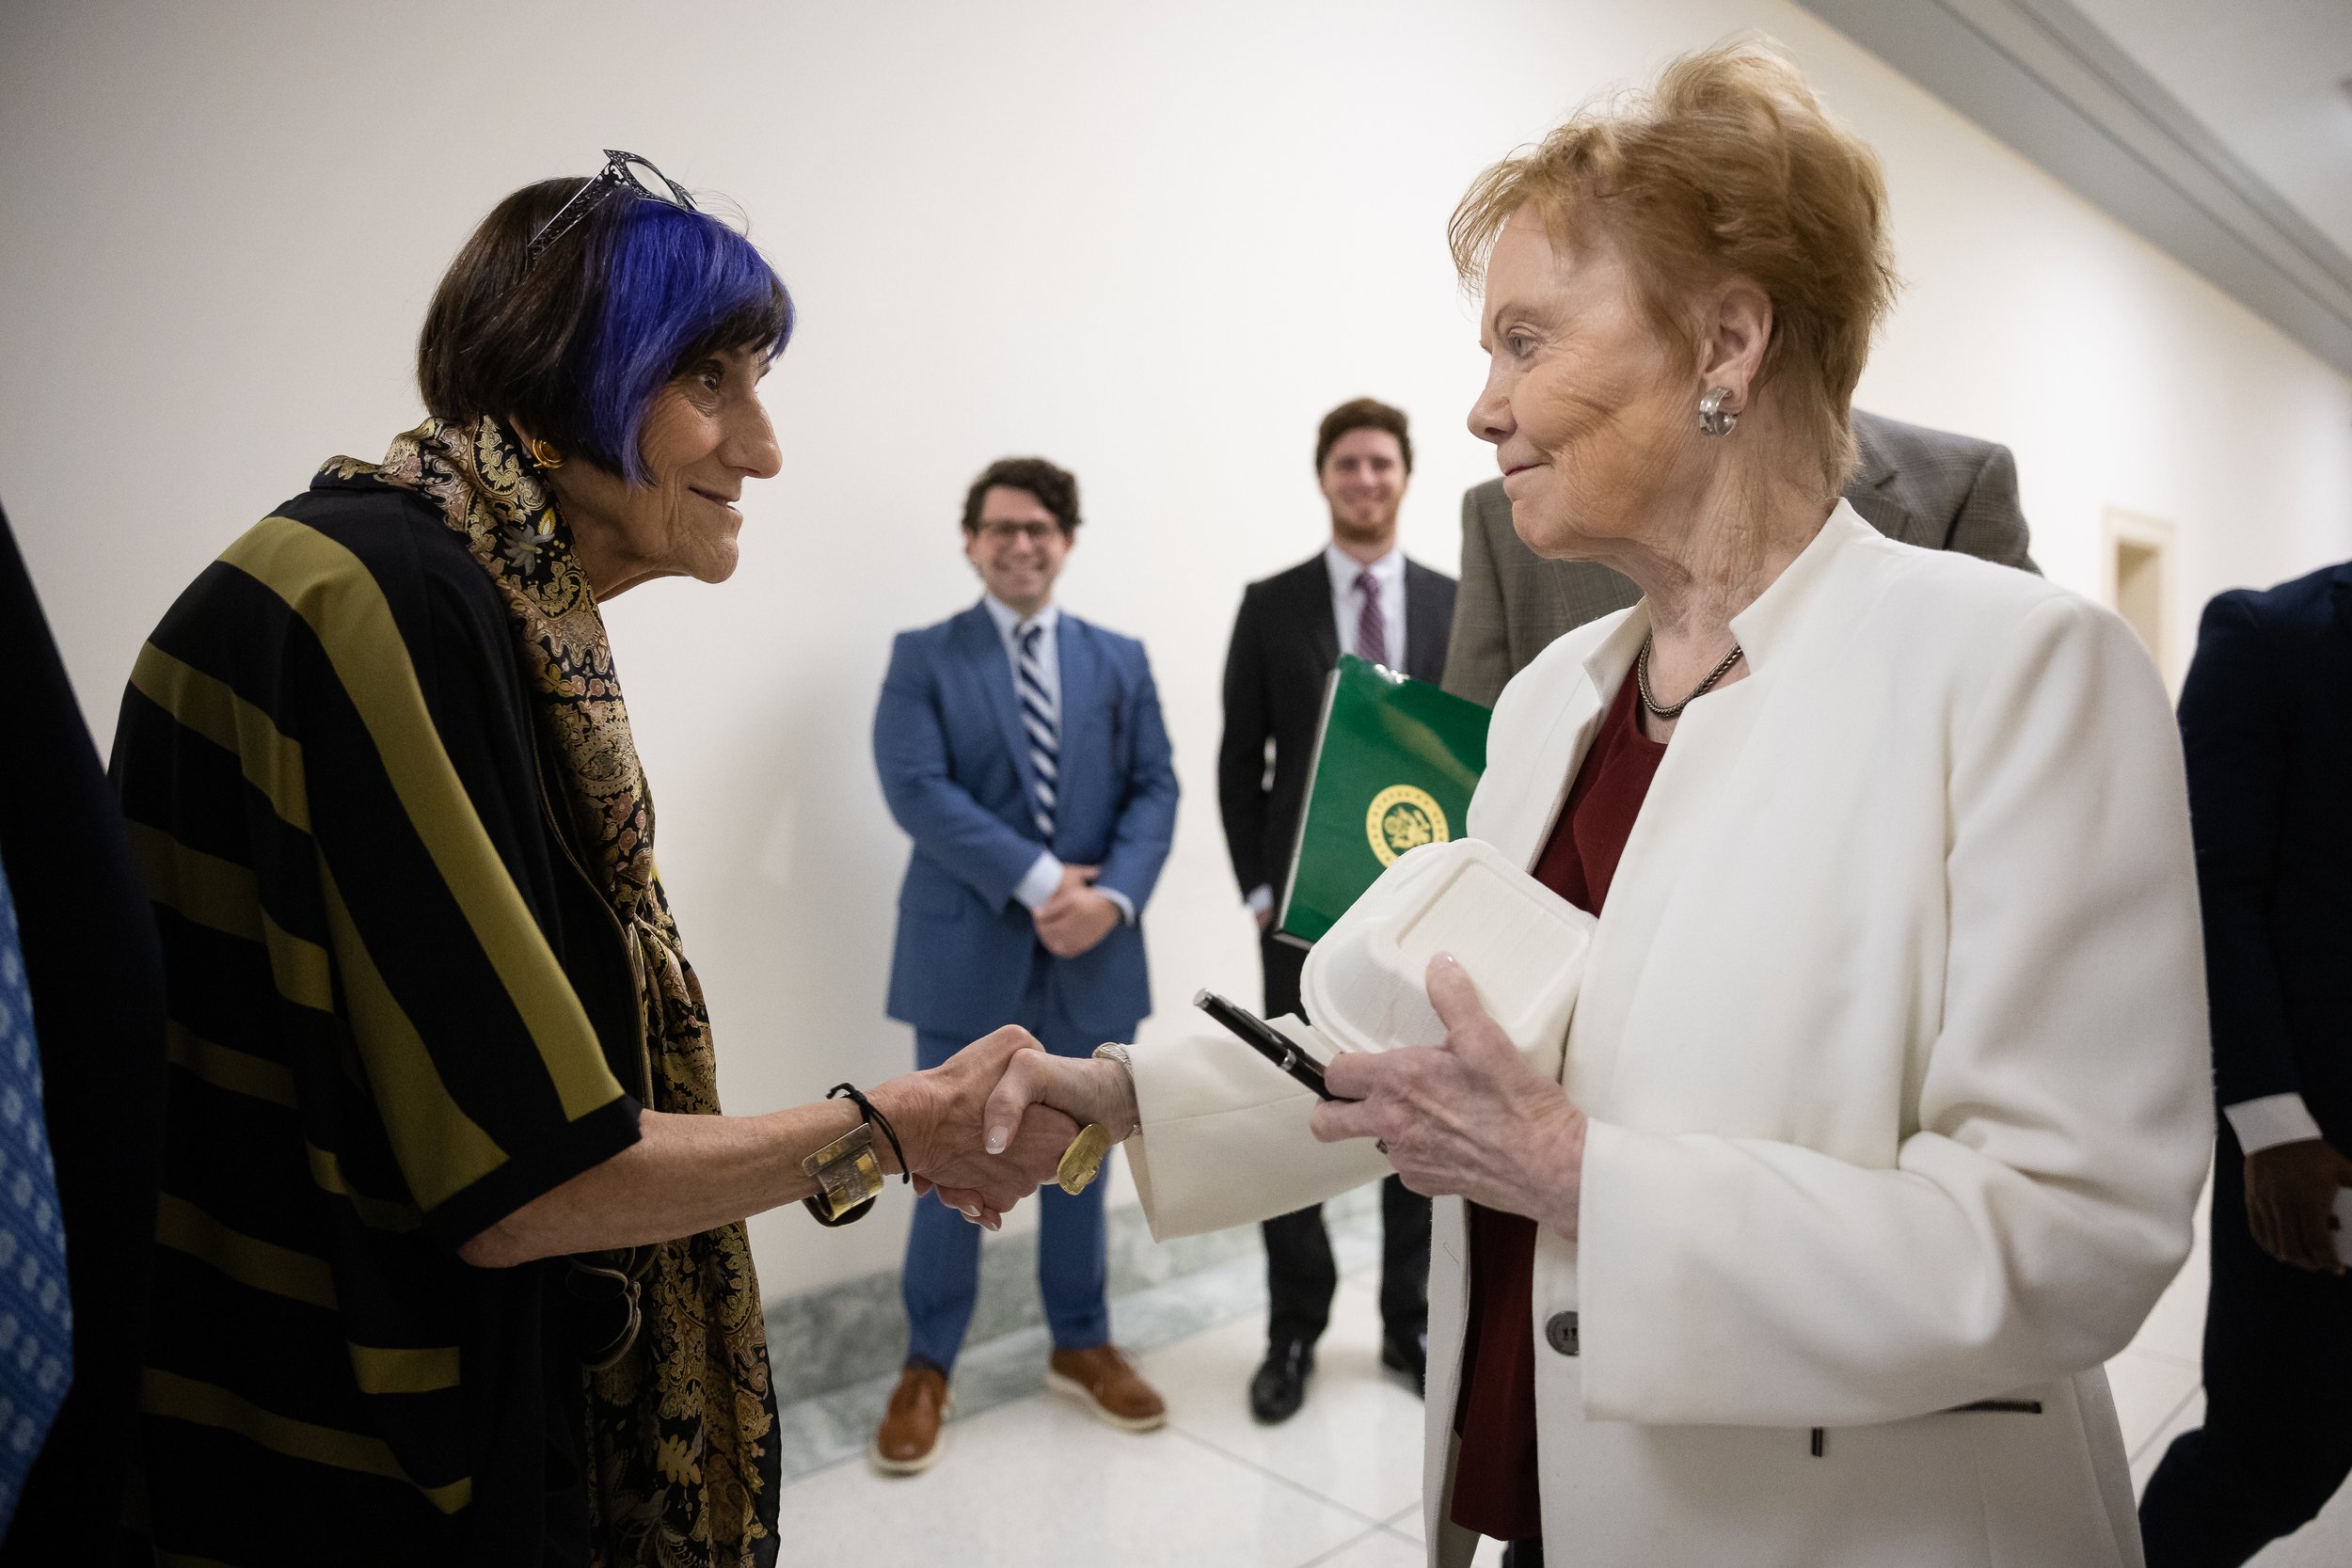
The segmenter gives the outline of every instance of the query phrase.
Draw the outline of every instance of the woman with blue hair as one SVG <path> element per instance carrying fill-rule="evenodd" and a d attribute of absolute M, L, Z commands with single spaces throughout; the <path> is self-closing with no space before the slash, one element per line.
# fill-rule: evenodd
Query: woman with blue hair
<path fill-rule="evenodd" d="M 979 1155 L 978 1106 L 1023 1033 L 1002 1030 L 939 1068 L 756 1117 L 719 1116 L 709 1019 L 654 865 L 654 813 L 599 610 L 604 599 L 659 576 L 723 582 L 736 567 L 742 485 L 780 467 L 757 384 L 792 331 L 791 298 L 761 254 L 642 159 L 612 152 L 597 176 L 530 184 L 495 208 L 452 264 L 425 317 L 417 369 L 429 417 L 375 463 L 341 457 L 205 569 L 151 634 L 125 693 L 114 767 L 167 951 L 171 1056 L 142 1440 L 143 1528 L 160 1560 L 235 1564 L 763 1564 L 777 1555 L 775 1412 L 744 1217 L 801 1199 L 826 1225 L 859 1216 L 895 1172 L 988 1226 L 1045 1176 L 1075 1128 L 1047 1129 L 1003 1158 Z"/>

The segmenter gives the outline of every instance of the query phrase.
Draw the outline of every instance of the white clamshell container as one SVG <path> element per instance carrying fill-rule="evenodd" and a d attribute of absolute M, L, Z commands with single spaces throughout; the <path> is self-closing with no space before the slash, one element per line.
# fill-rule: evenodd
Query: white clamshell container
<path fill-rule="evenodd" d="M 1425 994 L 1425 970 L 1432 956 L 1449 951 L 1465 966 L 1491 1014 L 1534 1067 L 1556 1077 L 1597 920 L 1530 877 L 1483 840 L 1464 839 L 1421 847 L 1398 858 L 1309 952 L 1301 976 L 1302 1001 L 1327 1046 L 1362 1052 L 1442 1044 L 1446 1031 Z"/>

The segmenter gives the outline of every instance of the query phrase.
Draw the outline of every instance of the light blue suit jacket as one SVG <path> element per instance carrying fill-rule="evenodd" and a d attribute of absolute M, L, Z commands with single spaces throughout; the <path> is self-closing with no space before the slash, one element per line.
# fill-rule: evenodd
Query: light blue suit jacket
<path fill-rule="evenodd" d="M 1146 652 L 1140 642 L 1062 613 L 1057 634 L 1060 676 L 1059 776 L 1053 843 L 1044 844 L 1029 811 L 1032 768 L 1005 647 L 983 604 L 945 622 L 898 635 L 876 713 L 872 743 L 882 790 L 891 814 L 914 842 L 901 891 L 888 996 L 888 1015 L 916 1027 L 976 1037 L 1016 1018 L 1039 947 L 1030 911 L 1014 898 L 1014 891 L 1044 847 L 1065 863 L 1100 865 L 1099 885 L 1124 894 L 1138 915 L 1075 959 L 1056 959 L 1057 990 L 1078 1028 L 1105 1039 L 1128 1039 L 1151 1005 L 1140 918 L 1170 847 L 1179 788 Z"/>

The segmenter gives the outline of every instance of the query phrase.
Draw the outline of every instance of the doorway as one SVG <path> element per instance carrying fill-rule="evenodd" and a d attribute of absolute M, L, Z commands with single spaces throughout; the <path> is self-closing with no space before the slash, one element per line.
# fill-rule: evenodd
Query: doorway
<path fill-rule="evenodd" d="M 2178 529 L 2169 520 L 2111 508 L 2105 515 L 2102 555 L 2105 602 L 2132 627 L 2154 662 L 2169 690 L 2177 695 L 2181 665 L 2175 600 Z"/>

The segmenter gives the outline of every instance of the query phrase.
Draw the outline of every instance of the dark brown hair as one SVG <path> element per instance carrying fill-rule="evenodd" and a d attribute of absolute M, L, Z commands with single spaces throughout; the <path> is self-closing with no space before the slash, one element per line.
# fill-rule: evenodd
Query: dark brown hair
<path fill-rule="evenodd" d="M 794 311 L 786 287 L 747 238 L 707 214 L 624 194 L 611 196 L 532 262 L 526 258 L 529 241 L 583 185 L 577 178 L 541 181 L 509 195 L 477 228 L 446 272 L 428 309 L 418 346 L 417 377 L 428 412 L 444 420 L 467 424 L 484 416 L 521 419 L 540 439 L 639 483 L 644 478 L 637 441 L 644 416 L 663 385 L 716 352 L 755 348 L 772 359 L 790 336 Z"/>
<path fill-rule="evenodd" d="M 1002 458 L 987 467 L 970 486 L 963 504 L 962 526 L 966 534 L 977 532 L 986 491 L 998 486 L 1025 490 L 1055 516 L 1064 536 L 1073 535 L 1081 524 L 1077 481 L 1072 473 L 1039 456 Z"/>
<path fill-rule="evenodd" d="M 1315 471 L 1319 476 L 1333 446 L 1344 436 L 1358 429 L 1373 429 L 1390 432 L 1398 441 L 1405 471 L 1409 475 L 1413 462 L 1407 418 L 1402 410 L 1365 396 L 1343 404 L 1327 413 L 1319 427 L 1315 451 Z"/>

